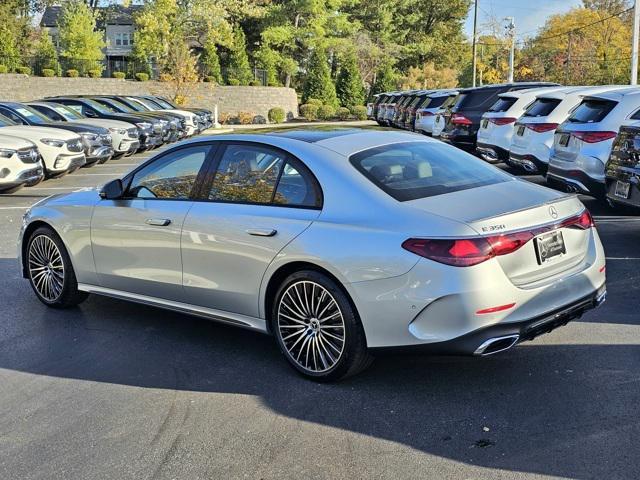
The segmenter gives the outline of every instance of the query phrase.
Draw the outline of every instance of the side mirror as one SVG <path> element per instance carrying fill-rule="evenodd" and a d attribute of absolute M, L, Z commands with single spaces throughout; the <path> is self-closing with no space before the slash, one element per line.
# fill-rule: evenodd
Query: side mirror
<path fill-rule="evenodd" d="M 85 112 L 85 116 L 91 118 L 96 118 L 97 116 L 94 111 L 88 110 L 86 111 Z"/>
<path fill-rule="evenodd" d="M 100 192 L 100 198 L 108 200 L 115 200 L 120 198 L 124 195 L 124 190 L 122 180 L 116 179 L 105 184 Z"/>

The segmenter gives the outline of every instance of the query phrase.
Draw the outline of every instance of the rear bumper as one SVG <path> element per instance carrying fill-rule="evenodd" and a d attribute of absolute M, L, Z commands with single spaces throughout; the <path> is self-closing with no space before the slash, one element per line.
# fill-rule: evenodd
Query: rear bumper
<path fill-rule="evenodd" d="M 476 137 L 472 135 L 458 135 L 454 133 L 443 130 L 440 134 L 439 138 L 441 140 L 466 151 L 473 153 L 475 153 L 476 149 Z"/>
<path fill-rule="evenodd" d="M 529 172 L 538 172 L 545 176 L 548 168 L 548 164 L 535 156 L 530 154 L 521 154 L 510 152 L 508 164 L 509 163 L 513 165 L 522 167 Z"/>
<path fill-rule="evenodd" d="M 537 337 L 564 325 L 573 320 L 580 318 L 584 313 L 601 305 L 606 300 L 606 285 L 604 284 L 594 292 L 578 300 L 546 313 L 524 321 L 511 323 L 502 323 L 479 329 L 448 341 L 401 347 L 386 347 L 372 348 L 373 351 L 381 351 L 436 354 L 449 355 L 476 355 L 485 356 L 504 351 L 524 341 L 532 340 Z"/>
<path fill-rule="evenodd" d="M 627 175 L 619 178 L 606 177 L 605 181 L 606 185 L 606 195 L 609 200 L 614 203 L 627 206 L 638 208 L 640 209 L 640 170 L 637 174 L 631 177 Z M 617 181 L 622 181 L 630 184 L 629 195 L 627 199 L 615 195 L 616 185 Z"/>
<path fill-rule="evenodd" d="M 498 146 L 480 142 L 477 142 L 477 146 L 476 149 L 479 155 L 487 162 L 491 163 L 506 162 L 509 158 L 509 151 L 503 148 Z"/>
<path fill-rule="evenodd" d="M 589 176 L 585 172 L 578 170 L 568 170 L 549 164 L 547 172 L 547 181 L 549 185 L 558 187 L 569 192 L 580 193 L 598 198 L 604 198 L 606 193 L 605 186 L 602 182 Z"/>

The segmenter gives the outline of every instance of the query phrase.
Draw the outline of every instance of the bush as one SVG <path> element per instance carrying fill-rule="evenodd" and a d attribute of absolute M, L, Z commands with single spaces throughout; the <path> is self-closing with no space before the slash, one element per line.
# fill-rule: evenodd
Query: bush
<path fill-rule="evenodd" d="M 225 112 L 220 112 L 218 116 L 218 122 L 221 124 L 226 124 L 231 120 L 231 116 L 229 113 Z"/>
<path fill-rule="evenodd" d="M 46 68 L 42 70 L 42 76 L 45 77 L 54 77 L 55 75 L 55 71 L 52 69 L 46 69 Z"/>
<path fill-rule="evenodd" d="M 282 86 L 281 83 L 280 83 L 276 81 L 270 81 L 272 82 L 268 82 L 268 86 L 271 87 L 280 87 Z"/>
<path fill-rule="evenodd" d="M 250 112 L 244 112 L 242 111 L 237 113 L 239 114 L 237 115 L 239 123 L 243 125 L 252 124 L 254 118 L 254 114 Z"/>
<path fill-rule="evenodd" d="M 203 81 L 207 83 L 217 83 L 216 78 L 217 77 L 208 75 L 203 77 Z"/>
<path fill-rule="evenodd" d="M 125 72 L 116 71 L 112 73 L 112 77 L 116 79 L 125 79 L 126 77 L 126 76 Z"/>
<path fill-rule="evenodd" d="M 251 86 L 262 86 L 262 82 L 261 82 L 258 80 L 253 80 L 248 84 Z"/>
<path fill-rule="evenodd" d="M 318 117 L 322 120 L 328 120 L 332 119 L 335 115 L 336 112 L 335 108 L 329 105 L 323 105 L 319 107 L 318 108 Z"/>
<path fill-rule="evenodd" d="M 79 71 L 76 69 L 68 69 L 66 72 L 66 76 L 69 77 L 74 78 L 79 77 Z"/>
<path fill-rule="evenodd" d="M 367 109 L 365 106 L 361 105 L 356 105 L 351 108 L 351 112 L 357 120 L 366 120 L 367 118 Z"/>
<path fill-rule="evenodd" d="M 279 107 L 273 107 L 275 108 L 271 108 L 268 112 L 268 118 L 270 122 L 275 123 L 281 123 L 285 121 L 286 115 L 285 110 Z"/>
<path fill-rule="evenodd" d="M 94 69 L 92 69 L 88 70 L 88 76 L 91 78 L 101 78 L 102 74 L 102 70 L 98 68 Z"/>
<path fill-rule="evenodd" d="M 8 73 L 8 67 L 5 65 L 0 65 L 0 74 L 4 74 Z"/>
<path fill-rule="evenodd" d="M 135 74 L 135 77 L 137 81 L 144 82 L 149 80 L 149 74 L 148 74 L 144 72 L 139 72 Z"/>
<path fill-rule="evenodd" d="M 300 107 L 300 115 L 306 119 L 310 121 L 315 121 L 318 117 L 318 112 L 319 106 L 312 104 L 305 104 Z"/>
<path fill-rule="evenodd" d="M 319 107 L 323 105 L 323 103 L 321 100 L 313 98 L 309 98 L 306 103 L 307 104 L 311 105 L 315 105 Z"/>
<path fill-rule="evenodd" d="M 20 66 L 15 69 L 18 74 L 30 75 L 31 73 L 31 68 L 26 66 Z"/>
<path fill-rule="evenodd" d="M 228 85 L 231 86 L 238 86 L 240 85 L 240 81 L 239 80 L 235 78 L 232 78 L 228 80 Z"/>
<path fill-rule="evenodd" d="M 166 73 L 163 73 L 159 75 L 159 79 L 157 79 L 161 82 L 169 82 L 172 80 L 172 76 L 170 74 Z"/>
<path fill-rule="evenodd" d="M 336 116 L 341 120 L 348 120 L 351 114 L 350 110 L 347 108 L 343 107 L 339 107 L 336 112 Z"/>

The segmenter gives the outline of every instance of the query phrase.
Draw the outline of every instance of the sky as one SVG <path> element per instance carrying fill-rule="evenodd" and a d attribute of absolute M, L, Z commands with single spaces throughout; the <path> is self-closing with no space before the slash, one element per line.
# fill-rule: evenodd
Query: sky
<path fill-rule="evenodd" d="M 518 39 L 529 36 L 535 35 L 537 29 L 543 26 L 547 17 L 554 14 L 562 13 L 582 4 L 581 0 L 478 0 L 478 34 L 489 33 L 486 25 L 491 18 L 500 19 L 511 16 L 515 18 L 516 34 Z M 473 5 L 465 24 L 465 32 L 471 39 L 473 30 Z"/>

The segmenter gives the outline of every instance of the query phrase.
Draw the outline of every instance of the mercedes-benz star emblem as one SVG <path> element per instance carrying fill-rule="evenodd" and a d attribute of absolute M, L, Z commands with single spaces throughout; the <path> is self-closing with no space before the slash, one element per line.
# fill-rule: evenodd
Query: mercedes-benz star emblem
<path fill-rule="evenodd" d="M 549 213 L 552 218 L 555 219 L 558 217 L 558 213 L 556 208 L 554 206 L 550 206 L 549 209 Z"/>

